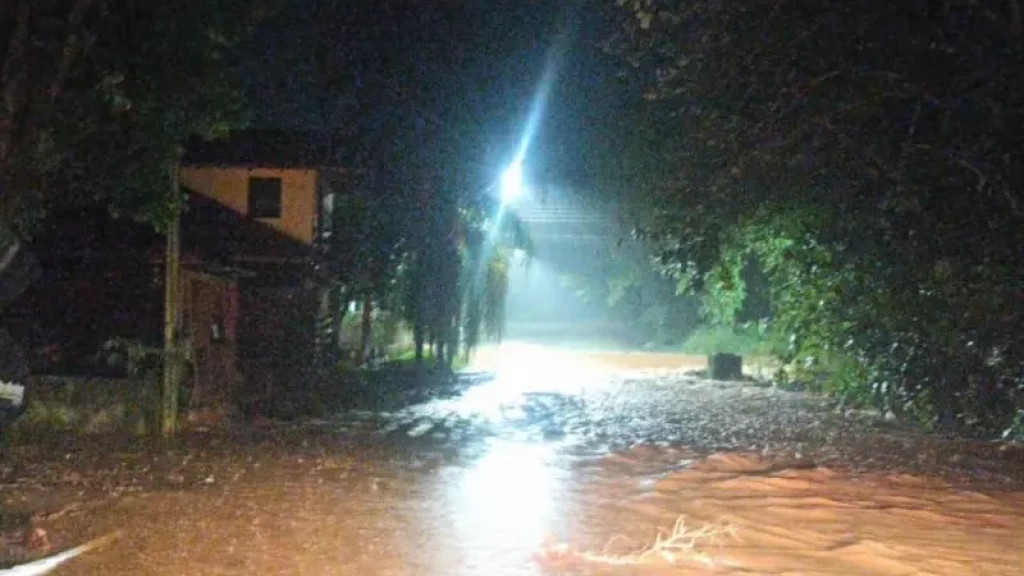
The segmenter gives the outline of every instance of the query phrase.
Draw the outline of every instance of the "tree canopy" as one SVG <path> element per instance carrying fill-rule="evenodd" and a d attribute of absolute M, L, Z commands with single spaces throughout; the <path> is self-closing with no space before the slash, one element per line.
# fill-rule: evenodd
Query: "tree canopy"
<path fill-rule="evenodd" d="M 263 0 L 218 0 L 186 5 L 165 0 L 141 3 L 118 0 L 19 0 L 3 4 L 0 32 L 0 71 L 0 214 L 5 224 L 27 234 L 48 205 L 106 201 L 114 211 L 162 225 L 173 209 L 169 170 L 176 165 L 184 141 L 193 134 L 207 135 L 238 125 L 243 119 L 243 102 L 235 71 L 234 46 L 271 5 Z"/>
<path fill-rule="evenodd" d="M 741 268 L 754 257 L 768 275 L 773 330 L 791 341 L 789 360 L 843 363 L 829 385 L 851 399 L 872 400 L 890 410 L 918 414 L 924 421 L 992 431 L 1007 428 L 1022 407 L 1024 360 L 1021 343 L 1024 218 L 1019 181 L 1024 151 L 1017 127 L 1024 118 L 1024 70 L 1020 43 L 1022 28 L 1018 2 L 921 1 L 848 3 L 823 0 L 742 0 L 735 2 L 648 0 L 618 0 L 626 15 L 615 47 L 650 83 L 643 114 L 657 122 L 648 124 L 640 148 L 650 175 L 639 210 L 642 234 L 657 245 L 659 263 L 685 287 L 709 295 L 708 313 L 723 324 L 733 320 L 745 294 Z"/>
<path fill-rule="evenodd" d="M 497 149 L 517 143 L 519 131 L 504 133 L 508 119 L 523 107 L 522 94 L 508 95 L 509 78 L 519 82 L 527 58 L 507 47 L 535 49 L 530 37 L 543 33 L 528 27 L 525 35 L 492 26 L 491 4 L 393 0 L 378 3 L 338 2 L 317 0 L 289 5 L 246 43 L 249 93 L 258 101 L 256 122 L 350 134 L 353 192 L 340 199 L 327 259 L 335 279 L 349 288 L 351 298 L 371 291 L 377 303 L 400 313 L 413 329 L 420 348 L 429 344 L 446 352 L 437 358 L 446 362 L 459 350 L 474 347 L 485 334 L 499 335 L 504 298 L 506 252 L 512 246 L 529 247 L 515 231 L 515 217 L 503 218 L 499 232 L 493 232 L 497 198 L 486 191 L 503 168 Z M 532 13 L 508 1 L 517 19 Z"/>

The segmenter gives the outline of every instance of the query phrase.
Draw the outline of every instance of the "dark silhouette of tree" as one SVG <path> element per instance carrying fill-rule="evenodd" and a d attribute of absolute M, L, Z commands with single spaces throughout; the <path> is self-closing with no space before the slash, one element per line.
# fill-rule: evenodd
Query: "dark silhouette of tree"
<path fill-rule="evenodd" d="M 168 173 L 179 157 L 182 144 L 193 134 L 208 135 L 237 125 L 243 120 L 240 86 L 234 81 L 233 46 L 270 5 L 258 0 L 218 0 L 187 6 L 163 0 L 141 3 L 112 0 L 16 0 L 0 7 L 5 26 L 0 31 L 0 71 L 0 217 L 5 224 L 27 234 L 49 203 L 108 201 L 112 210 L 161 225 L 168 221 L 174 207 Z"/>
<path fill-rule="evenodd" d="M 649 81 L 646 140 L 624 157 L 646 156 L 645 201 L 636 203 L 645 237 L 657 244 L 660 261 L 684 286 L 710 295 L 712 317 L 728 324 L 743 303 L 743 263 L 755 255 L 768 275 L 774 330 L 792 342 L 789 360 L 820 361 L 830 358 L 842 367 L 828 386 L 852 400 L 873 401 L 884 408 L 918 415 L 925 421 L 992 432 L 1006 428 L 1024 406 L 1020 330 L 1024 309 L 1020 291 L 1024 218 L 1019 183 L 1024 150 L 1016 127 L 1024 118 L 1024 82 L 1018 2 L 862 2 L 854 4 L 811 0 L 699 2 L 634 0 L 618 2 L 631 14 L 616 45 Z"/>
<path fill-rule="evenodd" d="M 261 28 L 266 34 L 249 43 L 250 92 L 266 104 L 260 107 L 258 122 L 350 134 L 352 168 L 367 185 L 357 184 L 353 193 L 354 212 L 346 216 L 343 202 L 337 210 L 339 236 L 332 240 L 334 274 L 344 285 L 357 287 L 342 300 L 374 293 L 370 301 L 400 311 L 413 332 L 419 360 L 429 347 L 436 362 L 447 366 L 459 351 L 477 343 L 480 333 L 499 335 L 504 303 L 500 286 L 502 250 L 476 248 L 477 230 L 498 211 L 493 198 L 486 192 L 503 167 L 491 151 L 499 133 L 502 144 L 511 147 L 519 132 L 504 134 L 505 124 L 527 104 L 520 93 L 510 96 L 504 88 L 511 78 L 519 83 L 524 59 L 494 46 L 528 45 L 536 30 L 526 26 L 527 36 L 499 28 L 490 16 L 491 6 L 473 3 L 387 1 L 379 3 L 339 3 L 322 0 L 289 6 L 277 21 Z M 476 269 L 488 270 L 484 283 L 470 284 Z M 505 236 L 498 235 L 497 245 L 508 246 Z"/>

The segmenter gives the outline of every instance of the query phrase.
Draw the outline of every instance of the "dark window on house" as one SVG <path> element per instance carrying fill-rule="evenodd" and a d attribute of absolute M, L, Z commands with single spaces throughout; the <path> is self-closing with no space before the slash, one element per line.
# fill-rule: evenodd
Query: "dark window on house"
<path fill-rule="evenodd" d="M 280 218 L 282 211 L 282 182 L 280 178 L 250 177 L 249 181 L 248 200 L 249 216 L 255 218 Z"/>

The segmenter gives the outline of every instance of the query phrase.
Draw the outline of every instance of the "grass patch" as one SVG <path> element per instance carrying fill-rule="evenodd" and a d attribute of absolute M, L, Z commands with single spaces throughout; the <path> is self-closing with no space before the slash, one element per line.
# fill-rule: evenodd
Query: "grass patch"
<path fill-rule="evenodd" d="M 387 359 L 378 363 L 374 366 L 358 366 L 349 360 L 342 360 L 337 363 L 337 370 L 346 373 L 357 373 L 383 371 L 416 370 L 415 349 L 409 348 L 390 354 Z M 463 370 L 469 365 L 467 360 L 461 352 L 453 360 L 451 366 L 453 372 L 458 372 Z M 425 350 L 423 360 L 423 367 L 430 369 L 435 367 L 436 360 L 432 354 Z"/>
<path fill-rule="evenodd" d="M 414 349 L 406 349 L 393 356 L 386 362 L 382 363 L 382 368 L 386 369 L 390 368 L 392 369 L 415 368 L 416 364 Z M 452 365 L 452 371 L 457 372 L 464 370 L 467 366 L 468 362 L 464 354 L 459 353 L 453 360 Z M 423 360 L 424 365 L 429 367 L 434 365 L 435 359 L 432 354 L 425 350 Z"/>
<path fill-rule="evenodd" d="M 687 354 L 702 355 L 711 355 L 725 353 L 743 356 L 775 356 L 778 349 L 778 343 L 764 332 L 761 327 L 754 325 L 737 327 L 730 327 L 708 326 L 697 329 L 682 345 L 682 351 Z"/>

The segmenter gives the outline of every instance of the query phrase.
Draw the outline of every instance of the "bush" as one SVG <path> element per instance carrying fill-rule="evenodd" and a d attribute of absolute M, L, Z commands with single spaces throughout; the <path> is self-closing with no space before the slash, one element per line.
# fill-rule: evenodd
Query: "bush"
<path fill-rule="evenodd" d="M 1011 425 L 1003 431 L 1002 438 L 1006 440 L 1017 441 L 1024 441 L 1024 410 L 1018 410 L 1014 419 Z"/>

